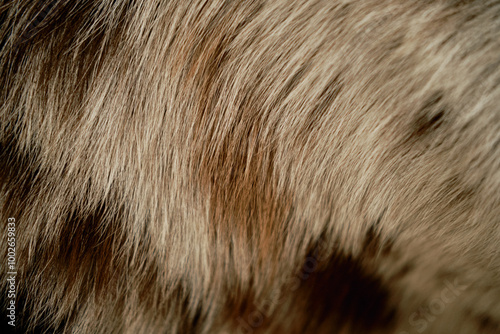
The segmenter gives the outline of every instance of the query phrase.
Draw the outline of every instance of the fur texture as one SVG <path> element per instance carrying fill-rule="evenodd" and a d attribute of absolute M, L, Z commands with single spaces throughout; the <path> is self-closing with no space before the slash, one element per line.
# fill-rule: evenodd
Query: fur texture
<path fill-rule="evenodd" d="M 17 257 L 17 328 L 18 332 L 104 333 L 500 333 L 500 1 L 316 0 L 190 1 L 186 0 L 54 1 L 7 1 L 0 5 L 1 30 L 0 69 L 0 225 L 6 237 L 8 216 L 16 219 Z M 2 259 L 1 286 L 6 289 L 7 266 Z M 0 248 L 1 259 L 7 258 L 7 246 Z"/>

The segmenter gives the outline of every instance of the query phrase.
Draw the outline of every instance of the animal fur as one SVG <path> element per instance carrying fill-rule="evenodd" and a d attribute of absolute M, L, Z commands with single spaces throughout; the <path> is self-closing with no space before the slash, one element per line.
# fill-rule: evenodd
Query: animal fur
<path fill-rule="evenodd" d="M 16 218 L 17 332 L 98 333 L 463 333 L 500 333 L 500 1 L 318 0 L 185 1 L 57 0 L 53 1 L 4 1 L 0 6 L 0 41 L 0 211 L 2 238 L 6 238 L 8 217 Z M 7 290 L 7 246 L 2 242 L 1 286 Z M 2 294 L 4 310 L 8 298 Z"/>

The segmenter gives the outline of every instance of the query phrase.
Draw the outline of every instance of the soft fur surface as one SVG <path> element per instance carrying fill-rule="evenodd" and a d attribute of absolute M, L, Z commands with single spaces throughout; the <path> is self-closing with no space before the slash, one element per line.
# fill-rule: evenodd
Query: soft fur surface
<path fill-rule="evenodd" d="M 17 331 L 71 333 L 423 333 L 456 334 L 500 333 L 500 1 L 316 0 L 191 1 L 186 0 L 47 1 L 4 1 L 0 6 L 0 165 L 0 211 L 2 238 L 6 239 L 8 217 L 16 219 L 17 285 Z M 7 244 L 2 242 L 1 286 L 7 290 Z"/>

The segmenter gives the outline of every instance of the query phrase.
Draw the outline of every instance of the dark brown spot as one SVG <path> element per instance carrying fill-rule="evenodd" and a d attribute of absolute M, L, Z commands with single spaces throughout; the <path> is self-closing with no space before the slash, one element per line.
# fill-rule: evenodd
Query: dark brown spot
<path fill-rule="evenodd" d="M 27 155 L 21 153 L 17 147 L 18 145 L 16 140 L 10 136 L 2 143 L 0 143 L 0 187 L 5 189 L 4 195 L 6 197 L 4 202 L 6 206 L 2 208 L 2 212 L 9 212 L 9 216 L 20 217 L 22 208 L 28 206 L 31 202 L 41 186 L 39 181 L 43 178 L 41 170 L 37 161 L 38 150 L 34 149 Z"/>
<path fill-rule="evenodd" d="M 331 258 L 328 265 L 322 269 L 312 273 L 308 279 L 303 282 L 301 289 L 308 297 L 308 314 L 311 318 L 316 315 L 319 324 L 329 323 L 332 329 L 350 328 L 353 333 L 361 333 L 375 329 L 389 329 L 396 314 L 396 308 L 391 304 L 389 290 L 377 275 L 364 267 L 358 260 L 342 254 L 338 254 Z M 304 332 L 315 329 L 310 326 Z"/>
<path fill-rule="evenodd" d="M 28 40 L 41 30 L 42 27 L 48 23 L 43 21 L 46 21 L 52 16 L 53 16 L 54 8 L 57 4 L 58 1 L 39 1 L 37 5 L 34 8 L 32 16 L 30 22 L 29 26 L 25 29 L 23 34 L 18 42 L 23 43 Z"/>
<path fill-rule="evenodd" d="M 417 116 L 414 122 L 413 135 L 417 137 L 421 137 L 428 134 L 437 129 L 441 126 L 443 122 L 443 118 L 445 114 L 445 109 L 441 102 L 443 98 L 442 92 L 437 92 L 432 95 L 428 99 L 423 105 L 417 113 Z"/>
<path fill-rule="evenodd" d="M 389 238 L 390 239 L 385 240 L 385 241 L 382 247 L 381 254 L 384 256 L 388 256 L 392 251 L 393 246 L 394 244 L 394 240 Z"/>
<path fill-rule="evenodd" d="M 380 238 L 378 234 L 375 230 L 373 226 L 370 226 L 365 236 L 365 238 L 363 244 L 363 255 L 368 257 L 371 258 L 376 256 L 380 248 Z"/>
<path fill-rule="evenodd" d="M 392 280 L 397 281 L 403 278 L 414 268 L 414 264 L 412 263 L 405 263 L 391 278 Z"/>
<path fill-rule="evenodd" d="M 496 333 L 500 332 L 500 322 L 494 319 L 490 316 L 486 314 L 476 315 L 476 320 L 479 328 L 483 331 L 487 331 L 487 333 Z"/>
<path fill-rule="evenodd" d="M 363 243 L 363 256 L 371 258 L 375 257 L 381 250 L 382 243 L 380 234 L 379 229 L 380 223 L 385 213 L 385 209 L 384 212 L 369 226 L 368 230 L 365 235 Z"/>
<path fill-rule="evenodd" d="M 389 51 L 393 51 L 397 49 L 403 45 L 405 39 L 405 35 L 401 35 L 394 38 L 387 44 L 387 50 Z"/>

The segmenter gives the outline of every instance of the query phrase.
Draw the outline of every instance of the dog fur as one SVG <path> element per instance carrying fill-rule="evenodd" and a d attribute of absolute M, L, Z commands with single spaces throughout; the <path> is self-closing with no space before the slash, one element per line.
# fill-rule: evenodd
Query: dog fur
<path fill-rule="evenodd" d="M 8 217 L 16 218 L 17 265 L 17 332 L 109 333 L 500 333 L 500 1 L 409 0 L 355 1 L 347 0 L 133 1 L 57 0 L 53 1 L 7 1 L 0 5 L 0 156 L 0 224 L 6 237 Z M 7 269 L 2 261 L 1 286 L 6 288 Z M 7 259 L 7 245 L 0 252 Z"/>

